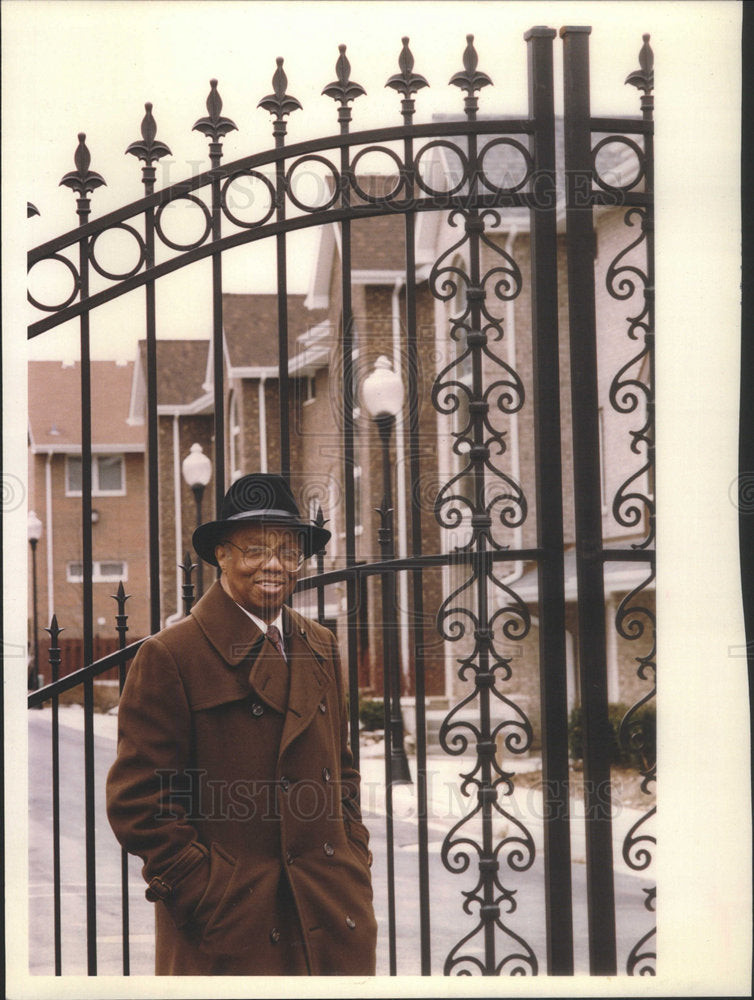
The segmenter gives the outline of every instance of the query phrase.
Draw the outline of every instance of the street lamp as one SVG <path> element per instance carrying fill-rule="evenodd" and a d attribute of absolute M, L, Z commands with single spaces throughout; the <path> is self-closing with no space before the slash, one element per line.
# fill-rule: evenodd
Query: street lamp
<path fill-rule="evenodd" d="M 394 547 L 390 452 L 390 441 L 397 414 L 403 409 L 404 387 L 399 373 L 394 371 L 388 357 L 380 356 L 375 363 L 374 369 L 362 383 L 362 400 L 368 412 L 375 422 L 382 442 L 382 462 L 383 496 L 382 508 L 378 510 L 382 520 L 379 538 L 383 560 L 394 559 Z M 397 637 L 397 621 L 394 572 L 385 572 L 382 577 L 383 611 L 383 644 L 389 682 L 390 740 L 390 773 L 392 784 L 411 784 L 412 780 L 404 746 L 404 727 L 400 702 L 401 689 Z"/>
<path fill-rule="evenodd" d="M 203 492 L 211 477 L 212 471 L 212 463 L 208 456 L 203 453 L 202 447 L 198 442 L 191 445 L 189 454 L 182 460 L 182 473 L 185 481 L 194 493 L 196 508 L 196 527 L 202 523 L 201 507 Z M 201 597 L 203 593 L 203 563 L 199 557 L 197 577 L 197 596 Z"/>
<path fill-rule="evenodd" d="M 27 536 L 31 548 L 32 564 L 32 594 L 33 616 L 33 663 L 32 670 L 28 679 L 28 685 L 31 690 L 36 690 L 39 686 L 39 656 L 38 633 L 38 606 L 37 585 L 36 552 L 37 545 L 42 535 L 43 524 L 34 511 L 29 511 L 27 522 Z"/>

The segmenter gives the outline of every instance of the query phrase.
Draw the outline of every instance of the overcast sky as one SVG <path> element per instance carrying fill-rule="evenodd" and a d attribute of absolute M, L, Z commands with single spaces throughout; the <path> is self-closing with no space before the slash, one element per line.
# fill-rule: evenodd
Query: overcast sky
<path fill-rule="evenodd" d="M 427 121 L 434 112 L 462 111 L 462 93 L 447 82 L 461 67 L 466 34 L 474 33 L 480 68 L 491 76 L 495 85 L 480 92 L 482 113 L 525 114 L 527 109 L 526 30 L 534 25 L 590 24 L 593 113 L 639 114 L 639 93 L 623 81 L 637 66 L 642 34 L 650 31 L 657 61 L 659 118 L 687 111 L 691 93 L 715 108 L 725 102 L 730 81 L 720 77 L 719 49 L 728 47 L 737 7 L 734 3 L 286 2 L 44 2 L 3 2 L 3 76 L 5 171 L 23 186 L 12 191 L 19 204 L 30 199 L 42 212 L 22 228 L 29 246 L 76 227 L 75 194 L 58 182 L 72 168 L 78 132 L 85 131 L 94 169 L 108 182 L 92 196 L 92 219 L 137 198 L 142 194 L 140 163 L 123 151 L 139 137 L 145 101 L 153 102 L 159 137 L 173 152 L 158 165 L 158 188 L 207 167 L 207 140 L 191 126 L 204 113 L 210 78 L 217 77 L 226 115 L 239 126 L 224 141 L 224 162 L 272 146 L 271 119 L 257 104 L 271 89 L 276 57 L 283 56 L 290 92 L 304 107 L 290 115 L 288 143 L 337 131 L 336 103 L 320 92 L 334 77 L 339 43 L 345 43 L 354 78 L 368 93 L 354 102 L 353 130 L 400 122 L 399 98 L 384 82 L 397 70 L 402 35 L 409 35 L 416 68 L 431 84 L 417 95 L 416 121 Z M 161 337 L 207 337 L 209 333 L 209 263 L 162 281 L 157 289 Z M 96 311 L 92 317 L 92 357 L 133 357 L 135 340 L 143 335 L 142 292 Z M 272 291 L 275 286 L 275 253 L 269 240 L 263 248 L 225 255 L 225 291 Z M 291 236 L 289 286 L 292 292 L 308 291 L 314 232 Z M 77 322 L 31 343 L 31 358 L 77 356 Z M 68 274 L 61 268 L 36 271 L 33 282 L 51 282 L 62 299 L 68 294 Z M 560 40 L 555 40 L 556 84 L 560 91 Z M 188 279 L 193 295 L 183 294 Z"/>

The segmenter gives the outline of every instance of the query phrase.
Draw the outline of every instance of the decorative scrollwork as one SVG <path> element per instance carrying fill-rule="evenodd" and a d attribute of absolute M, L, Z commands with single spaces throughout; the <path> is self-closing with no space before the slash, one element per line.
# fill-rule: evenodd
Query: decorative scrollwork
<path fill-rule="evenodd" d="M 632 948 L 627 961 L 626 970 L 628 975 L 656 975 L 656 948 L 647 947 L 656 937 L 656 929 L 652 928 Z"/>
<path fill-rule="evenodd" d="M 155 213 L 155 231 L 164 244 L 178 251 L 186 251 L 194 249 L 202 245 L 212 231 L 212 216 L 206 204 L 199 198 L 191 194 L 185 193 L 168 202 L 164 202 Z M 199 238 L 189 243 L 182 244 L 172 240 L 166 236 L 162 223 L 162 217 L 165 209 L 176 204 L 179 200 L 186 200 L 198 206 L 203 213 L 205 226 L 204 230 Z"/>
<path fill-rule="evenodd" d="M 131 226 L 125 223 L 120 223 L 102 230 L 93 236 L 88 245 L 88 257 L 93 268 L 102 276 L 110 280 L 117 281 L 126 280 L 137 273 L 144 264 L 146 257 L 146 244 L 140 233 Z M 136 264 L 129 270 L 121 273 L 108 271 L 97 259 L 95 249 L 97 241 L 105 234 L 114 231 L 124 231 L 130 234 L 136 242 L 139 254 Z"/>
<path fill-rule="evenodd" d="M 616 412 L 627 414 L 644 411 L 644 423 L 629 430 L 631 452 L 644 458 L 642 465 L 631 473 L 616 490 L 612 504 L 613 517 L 620 526 L 631 529 L 645 525 L 644 540 L 633 544 L 634 548 L 647 548 L 654 542 L 654 501 L 650 491 L 650 479 L 653 469 L 653 445 L 654 441 L 652 368 L 653 358 L 653 336 L 651 328 L 651 297 L 653 293 L 645 267 L 637 265 L 635 251 L 642 245 L 648 245 L 651 224 L 649 210 L 633 207 L 624 214 L 625 226 L 639 226 L 639 234 L 613 258 L 606 271 L 605 284 L 610 296 L 619 301 L 628 301 L 641 293 L 641 308 L 635 315 L 626 317 L 628 339 L 641 342 L 638 351 L 621 367 L 612 380 L 609 393 L 610 402 Z"/>
<path fill-rule="evenodd" d="M 36 262 L 36 266 L 47 261 L 58 261 L 65 265 L 71 273 L 73 277 L 73 287 L 67 298 L 58 304 L 52 305 L 42 303 L 33 296 L 30 290 L 27 293 L 27 299 L 34 307 L 46 312 L 56 312 L 65 308 L 74 301 L 81 288 L 81 282 L 79 272 L 75 265 L 66 257 L 61 254 L 53 254 Z"/>
<path fill-rule="evenodd" d="M 351 187 L 364 201 L 376 204 L 388 204 L 399 196 L 405 185 L 405 174 L 403 162 L 395 152 L 387 147 L 371 145 L 359 150 L 353 158 L 351 165 L 350 182 Z M 396 163 L 397 173 L 393 185 L 388 191 L 382 194 L 377 194 L 367 191 L 359 185 L 357 178 L 358 165 L 362 157 L 377 152 L 384 155 Z M 386 182 L 392 178 L 386 177 Z"/>
<path fill-rule="evenodd" d="M 269 178 L 259 171 L 251 168 L 247 168 L 232 172 L 221 187 L 221 205 L 223 213 L 229 220 L 240 228 L 253 229 L 264 225 L 274 213 L 276 204 L 276 194 L 275 189 Z M 261 183 L 269 196 L 269 203 L 257 219 L 250 221 L 239 218 L 231 209 L 229 203 L 233 189 L 233 184 L 243 177 L 248 177 Z"/>
<path fill-rule="evenodd" d="M 479 179 L 485 187 L 497 194 L 510 194 L 521 190 L 531 179 L 534 169 L 534 161 L 528 149 L 520 142 L 510 137 L 500 137 L 487 142 L 480 152 L 478 157 Z M 484 166 L 484 162 L 490 151 L 499 147 L 515 150 L 522 158 L 523 171 L 520 177 L 514 183 L 500 184 L 494 184 L 487 175 Z"/>
<path fill-rule="evenodd" d="M 433 197 L 446 197 L 454 194 L 461 190 L 468 182 L 469 172 L 469 164 L 467 155 L 461 147 L 447 140 L 432 140 L 421 147 L 414 157 L 415 168 L 415 179 L 419 188 Z M 436 149 L 446 149 L 458 158 L 461 168 L 457 181 L 453 179 L 449 186 L 441 189 L 431 186 L 421 174 L 421 162 L 427 151 Z"/>
<path fill-rule="evenodd" d="M 605 280 L 607 289 L 612 298 L 619 300 L 628 300 L 637 292 L 637 286 L 644 290 L 648 281 L 646 271 L 634 264 L 623 263 L 632 251 L 646 241 L 647 229 L 647 217 L 646 212 L 639 208 L 628 209 L 624 217 L 625 224 L 632 227 L 636 224 L 634 220 L 639 220 L 639 232 L 635 240 L 622 249 L 615 257 L 607 269 Z M 629 329 L 629 335 L 633 335 L 634 326 Z"/>
<path fill-rule="evenodd" d="M 656 652 L 655 615 L 644 595 L 654 580 L 654 570 L 651 566 L 647 578 L 623 598 L 616 612 L 615 625 L 618 634 L 625 640 L 642 643 L 635 658 L 638 677 L 649 685 L 643 695 L 628 709 L 618 729 L 618 741 L 637 764 L 642 777 L 641 790 L 649 795 L 656 780 L 656 726 L 653 706 L 656 693 Z M 637 872 L 645 872 L 652 866 L 656 837 L 652 829 L 652 822 L 656 814 L 656 806 L 651 805 L 631 826 L 623 838 L 622 858 L 630 869 Z M 630 953 L 626 967 L 629 974 L 654 974 L 655 953 L 645 948 L 656 932 L 653 928 L 635 944 Z M 656 896 L 656 887 L 644 887 L 646 909 L 653 910 Z"/>
<path fill-rule="evenodd" d="M 339 196 L 341 179 L 339 172 L 331 161 L 324 157 L 316 154 L 308 154 L 295 160 L 288 169 L 285 180 L 288 196 L 293 203 L 303 211 L 310 212 L 326 210 L 335 204 Z M 317 185 L 322 191 L 325 196 L 318 204 L 309 204 L 294 194 L 295 180 L 296 173 L 304 163 L 321 163 L 330 171 L 332 178 L 332 187 L 328 193 L 321 178 L 317 175 Z"/>
<path fill-rule="evenodd" d="M 633 189 L 642 181 L 646 174 L 646 159 L 644 151 L 633 139 L 623 135 L 610 135 L 600 140 L 592 149 L 592 156 L 593 180 L 602 190 L 613 192 L 621 192 L 625 193 Z M 632 179 L 623 183 L 611 184 L 598 168 L 598 159 L 600 151 L 610 145 L 624 145 L 634 153 L 638 162 L 638 168 Z"/>

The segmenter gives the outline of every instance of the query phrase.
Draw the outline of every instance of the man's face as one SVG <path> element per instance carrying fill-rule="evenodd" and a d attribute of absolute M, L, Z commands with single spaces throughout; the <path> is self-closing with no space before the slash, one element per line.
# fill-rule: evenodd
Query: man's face
<path fill-rule="evenodd" d="M 298 568 L 293 568 L 290 560 L 286 563 L 283 553 L 301 551 L 300 538 L 295 532 L 272 525 L 248 525 L 230 529 L 226 534 L 225 540 L 216 547 L 216 557 L 222 573 L 221 585 L 236 603 L 268 623 L 272 622 L 293 590 L 298 578 Z M 248 550 L 266 546 L 271 552 L 255 556 L 250 561 Z"/>

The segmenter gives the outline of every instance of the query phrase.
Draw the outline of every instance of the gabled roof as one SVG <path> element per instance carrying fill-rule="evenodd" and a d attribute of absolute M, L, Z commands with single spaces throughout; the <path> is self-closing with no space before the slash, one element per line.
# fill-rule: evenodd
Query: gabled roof
<path fill-rule="evenodd" d="M 262 294 L 223 294 L 223 314 L 226 360 L 229 376 L 237 377 L 263 370 L 270 376 L 277 372 L 279 356 L 278 351 L 278 298 L 276 293 Z M 305 304 L 305 295 L 292 294 L 287 297 L 289 367 L 299 351 L 299 341 L 307 332 L 328 318 L 325 309 L 308 309 Z"/>
<path fill-rule="evenodd" d="M 80 362 L 70 364 L 57 361 L 30 361 L 28 368 L 28 413 L 30 446 L 33 453 L 80 452 L 82 448 Z M 145 446 L 144 428 L 128 422 L 134 362 L 91 361 L 91 413 L 92 447 L 94 451 L 143 451 Z"/>
<path fill-rule="evenodd" d="M 204 412 L 208 405 L 208 391 L 205 385 L 209 340 L 186 339 L 182 340 L 158 340 L 156 345 L 157 361 L 157 396 L 158 412 L 167 414 Z M 129 419 L 139 424 L 145 420 L 147 403 L 147 377 L 146 341 L 142 340 L 139 344 L 132 389 Z"/>

